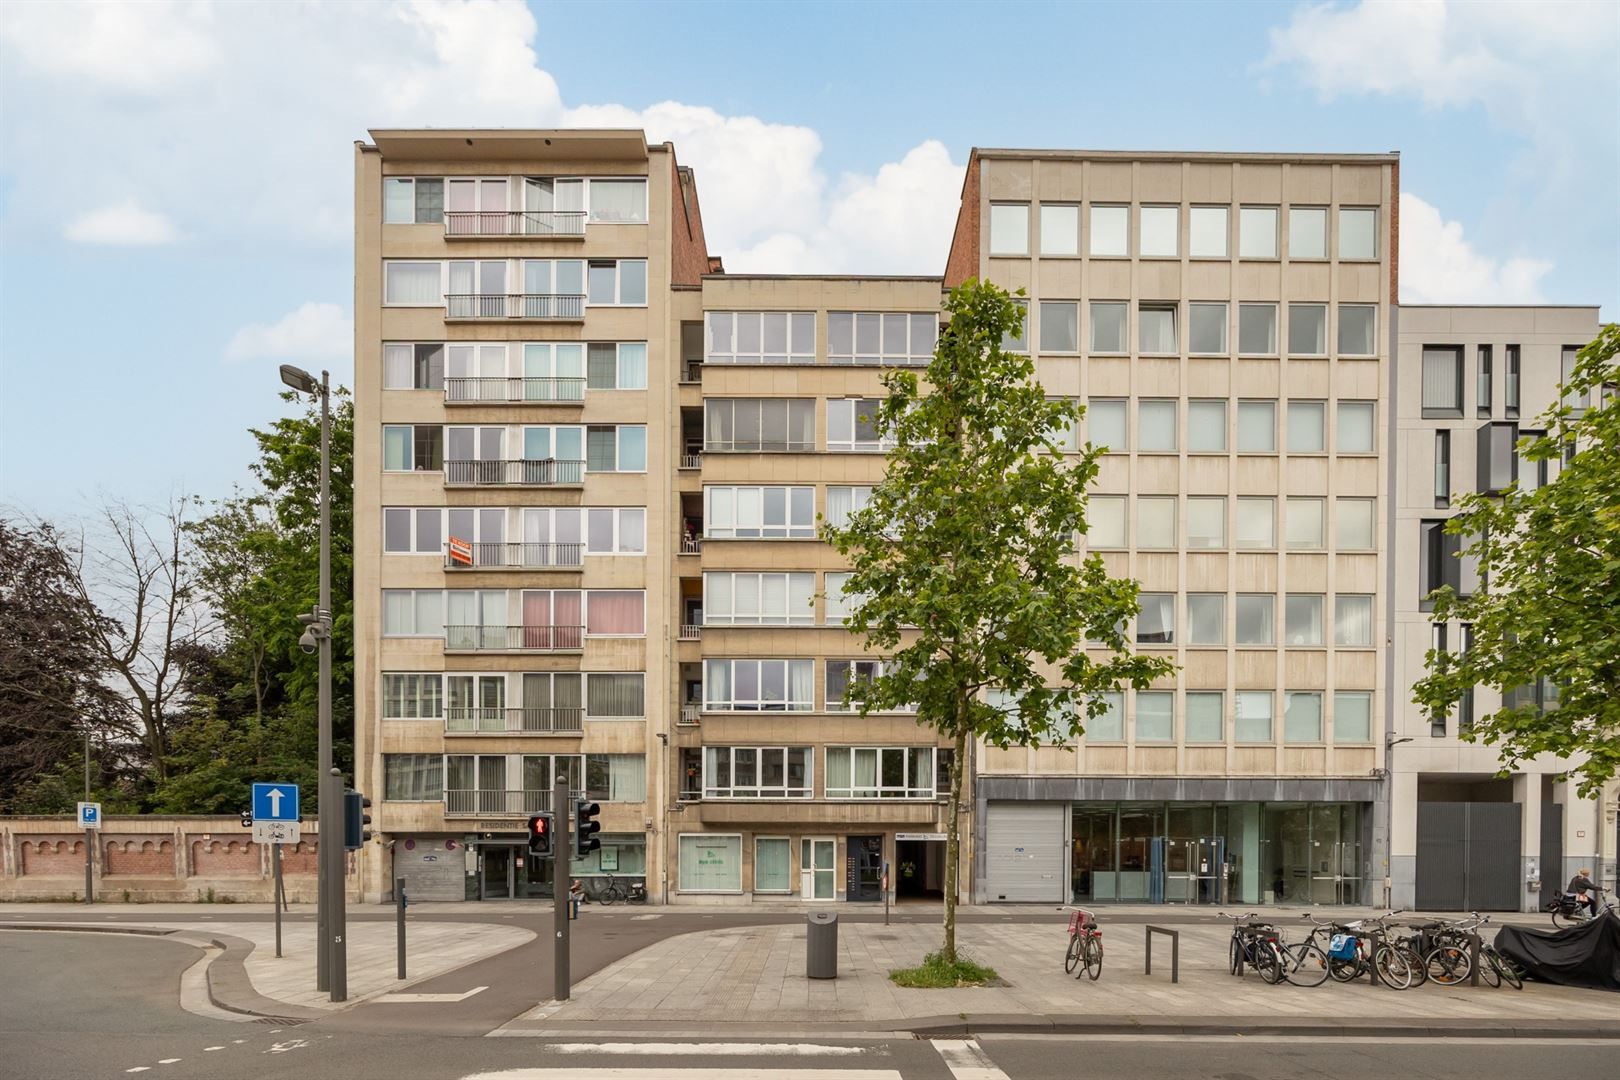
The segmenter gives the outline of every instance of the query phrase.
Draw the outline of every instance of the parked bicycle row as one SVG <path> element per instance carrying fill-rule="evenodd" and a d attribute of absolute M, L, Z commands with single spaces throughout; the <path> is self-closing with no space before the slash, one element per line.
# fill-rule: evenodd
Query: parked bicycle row
<path fill-rule="evenodd" d="M 1251 967 L 1266 983 L 1318 986 L 1330 979 L 1346 984 L 1364 976 L 1391 989 L 1404 990 L 1429 982 L 1448 987 L 1470 982 L 1475 961 L 1474 944 L 1490 917 L 1474 912 L 1466 919 L 1401 923 L 1394 920 L 1404 912 L 1395 910 L 1378 917 L 1345 922 L 1315 919 L 1308 911 L 1301 917 L 1313 927 L 1303 938 L 1290 942 L 1284 929 L 1251 913 L 1221 916 L 1234 922 L 1229 950 L 1229 973 L 1239 976 Z M 1477 951 L 1480 980 L 1493 988 L 1505 984 L 1522 990 L 1523 977 L 1514 964 L 1481 938 Z"/>

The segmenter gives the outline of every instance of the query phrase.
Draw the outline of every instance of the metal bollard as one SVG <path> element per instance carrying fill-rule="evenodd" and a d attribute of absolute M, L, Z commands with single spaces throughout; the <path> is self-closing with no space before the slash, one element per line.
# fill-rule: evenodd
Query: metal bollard
<path fill-rule="evenodd" d="M 812 979 L 833 979 L 837 977 L 837 953 L 838 937 L 836 912 L 814 912 L 807 917 L 807 939 L 806 976 Z"/>
<path fill-rule="evenodd" d="M 401 980 L 407 979 L 406 940 L 406 930 L 405 917 L 408 901 L 405 890 L 406 880 L 398 877 L 395 882 L 397 953 L 397 977 Z"/>

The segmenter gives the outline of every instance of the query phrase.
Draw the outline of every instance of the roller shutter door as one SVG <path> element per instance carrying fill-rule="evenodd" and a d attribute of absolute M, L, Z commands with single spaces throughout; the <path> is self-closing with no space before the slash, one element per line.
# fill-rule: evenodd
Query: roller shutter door
<path fill-rule="evenodd" d="M 990 803 L 987 808 L 985 878 L 982 894 L 988 902 L 1063 902 L 1068 871 L 1064 804 Z"/>
<path fill-rule="evenodd" d="M 448 847 L 445 840 L 410 838 L 397 840 L 394 850 L 393 874 L 406 880 L 406 894 L 410 901 L 458 901 L 466 899 L 465 886 L 466 850 L 459 841 L 452 841 L 454 847 Z"/>

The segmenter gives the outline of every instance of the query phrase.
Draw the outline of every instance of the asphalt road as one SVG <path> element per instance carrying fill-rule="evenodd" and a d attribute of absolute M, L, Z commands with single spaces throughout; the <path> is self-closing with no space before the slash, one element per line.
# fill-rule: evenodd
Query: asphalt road
<path fill-rule="evenodd" d="M 416 1006 L 415 1023 L 402 1031 L 391 1021 L 372 1029 L 355 1022 L 368 1007 L 296 1027 L 214 1020 L 186 1013 L 177 1005 L 181 973 L 199 958 L 198 950 L 170 940 L 111 934 L 38 932 L 0 935 L 0 1077 L 4 1080 L 158 1080 L 471 1080 L 909 1080 L 1129 1080 L 1163 1074 L 1238 1080 L 1365 1080 L 1597 1074 L 1614 1053 L 1615 1043 L 1554 1040 L 1167 1038 L 990 1035 L 971 1040 L 818 1037 L 807 1041 L 761 1035 L 758 1041 L 560 1037 L 480 1038 L 443 1006 Z"/>

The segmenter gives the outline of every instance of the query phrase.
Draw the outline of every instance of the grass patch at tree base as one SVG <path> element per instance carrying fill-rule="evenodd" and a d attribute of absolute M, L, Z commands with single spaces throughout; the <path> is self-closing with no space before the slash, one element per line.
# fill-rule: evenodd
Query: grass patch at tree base
<path fill-rule="evenodd" d="M 959 953 L 955 963 L 947 962 L 939 952 L 927 954 L 922 964 L 916 967 L 890 970 L 889 976 L 892 982 L 903 988 L 953 988 L 995 985 L 1002 983 L 993 969 L 975 963 Z"/>

